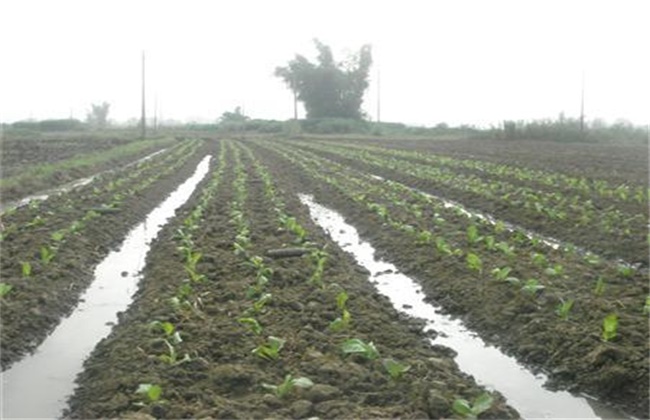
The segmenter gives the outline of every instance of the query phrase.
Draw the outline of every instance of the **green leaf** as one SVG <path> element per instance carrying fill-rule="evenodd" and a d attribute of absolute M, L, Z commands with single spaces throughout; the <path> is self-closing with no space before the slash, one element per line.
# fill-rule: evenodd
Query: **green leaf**
<path fill-rule="evenodd" d="M 469 401 L 462 399 L 457 399 L 453 401 L 452 410 L 457 414 L 465 418 L 471 418 L 475 417 L 472 411 Z"/>
<path fill-rule="evenodd" d="M 162 393 L 162 389 L 159 385 L 147 384 L 139 384 L 138 388 L 135 393 L 146 395 L 150 402 L 158 401 Z"/>
<path fill-rule="evenodd" d="M 485 392 L 477 397 L 474 401 L 473 406 L 471 410 L 473 414 L 477 416 L 482 413 L 490 409 L 494 401 L 493 397 L 489 393 Z"/>
<path fill-rule="evenodd" d="M 0 283 L 0 298 L 5 297 L 13 288 L 13 286 L 6 283 Z"/>
<path fill-rule="evenodd" d="M 308 388 L 313 386 L 315 384 L 308 378 L 304 377 L 301 377 L 293 379 L 293 382 L 294 386 L 301 388 Z"/>

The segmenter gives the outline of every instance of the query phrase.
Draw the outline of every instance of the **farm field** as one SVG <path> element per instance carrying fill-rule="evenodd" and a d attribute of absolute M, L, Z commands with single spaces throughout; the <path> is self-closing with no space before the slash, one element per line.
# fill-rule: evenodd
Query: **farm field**
<path fill-rule="evenodd" d="M 18 135 L 6 135 L 0 141 L 0 168 L 0 194 L 4 205 L 18 199 L 82 178 L 86 177 L 136 161 L 172 145 L 175 140 L 168 138 L 149 139 L 143 141 L 115 134 L 76 135 L 46 133 L 33 137 L 25 137 Z"/>
<path fill-rule="evenodd" d="M 205 155 L 211 155 L 209 174 L 151 244 L 139 288 L 129 309 L 119 315 L 119 322 L 86 360 L 65 415 L 74 418 L 134 416 L 241 418 L 273 416 L 297 418 L 378 417 L 434 418 L 473 415 L 459 406 L 464 398 L 485 418 L 512 418 L 520 415 L 497 390 L 491 394 L 454 363 L 455 351 L 428 341 L 436 332 L 423 332 L 423 321 L 402 315 L 368 280 L 368 273 L 317 225 L 298 196 L 305 194 L 343 215 L 376 250 L 378 255 L 421 284 L 424 297 L 465 322 L 466 326 L 531 369 L 548 375 L 550 387 L 591 395 L 629 415 L 648 418 L 648 208 L 647 155 L 627 146 L 567 145 L 565 156 L 559 147 L 538 142 L 454 141 L 319 138 L 285 139 L 259 137 L 251 139 L 186 140 L 167 144 L 164 152 L 133 166 L 101 175 L 82 187 L 2 214 L 2 283 L 7 291 L 1 299 L 3 371 L 35 348 L 63 317 L 71 312 L 100 260 L 123 239 L 126 233 L 192 172 Z M 299 256 L 280 258 L 269 256 L 279 249 L 293 249 Z"/>

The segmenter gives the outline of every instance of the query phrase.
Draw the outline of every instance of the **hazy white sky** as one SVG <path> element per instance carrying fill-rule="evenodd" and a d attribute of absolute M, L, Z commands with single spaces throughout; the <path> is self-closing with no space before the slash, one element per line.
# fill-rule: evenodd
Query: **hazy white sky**
<path fill-rule="evenodd" d="M 569 116 L 579 115 L 581 79 L 585 73 L 585 111 L 587 118 L 602 117 L 611 122 L 620 117 L 641 125 L 650 122 L 650 1 L 547 0 L 539 1 L 513 0 L 440 1 L 316 0 L 142 1 L 0 0 L 0 121 L 7 122 L 30 118 L 84 118 L 92 102 L 108 101 L 111 105 L 110 118 L 121 121 L 140 116 L 140 54 L 146 50 L 148 113 L 152 116 L 155 97 L 164 117 L 185 120 L 213 120 L 240 104 L 252 118 L 288 119 L 293 113 L 291 94 L 272 72 L 298 53 L 314 57 L 313 37 L 331 46 L 339 60 L 365 43 L 373 45 L 372 84 L 363 107 L 372 119 L 376 118 L 377 70 L 381 76 L 381 120 L 424 125 L 468 123 L 486 125 L 505 119 L 555 118 L 562 110 Z"/>

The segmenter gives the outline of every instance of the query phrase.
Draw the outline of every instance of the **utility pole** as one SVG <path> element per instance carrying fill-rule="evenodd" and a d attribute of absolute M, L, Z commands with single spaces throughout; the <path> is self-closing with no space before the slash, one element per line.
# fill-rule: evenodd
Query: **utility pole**
<path fill-rule="evenodd" d="M 293 95 L 294 115 L 294 121 L 298 121 L 297 101 L 297 91 L 295 78 L 295 74 L 292 74 L 292 87 Z"/>
<path fill-rule="evenodd" d="M 154 102 L 154 115 L 153 128 L 154 132 L 157 132 L 158 116 L 158 99 L 156 94 Z"/>
<path fill-rule="evenodd" d="M 377 74 L 377 123 L 379 124 L 381 121 L 381 113 L 380 115 L 381 108 L 381 104 L 380 83 L 380 72 L 378 69 Z"/>
<path fill-rule="evenodd" d="M 585 76 L 584 69 L 582 73 L 581 88 L 581 99 L 580 120 L 580 130 L 581 136 L 584 136 L 584 102 L 585 80 Z"/>
<path fill-rule="evenodd" d="M 144 140 L 146 136 L 146 116 L 145 93 L 145 53 L 146 52 L 142 51 L 142 99 L 141 122 L 141 136 Z"/>

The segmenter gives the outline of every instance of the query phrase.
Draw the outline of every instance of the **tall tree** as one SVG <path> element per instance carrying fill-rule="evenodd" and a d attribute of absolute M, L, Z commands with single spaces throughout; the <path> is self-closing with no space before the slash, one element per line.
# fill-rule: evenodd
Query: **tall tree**
<path fill-rule="evenodd" d="M 106 102 L 101 103 L 103 104 L 91 104 L 91 111 L 87 115 L 87 122 L 92 125 L 99 127 L 105 127 L 107 123 L 107 119 L 109 111 L 110 104 Z"/>
<path fill-rule="evenodd" d="M 368 80 L 369 70 L 372 63 L 371 47 L 367 45 L 362 46 L 358 53 L 350 56 L 344 61 L 339 63 L 335 61 L 330 47 L 315 39 L 314 43 L 318 52 L 317 63 L 313 63 L 301 55 L 297 55 L 284 67 L 276 67 L 275 75 L 281 78 L 296 95 L 298 100 L 304 103 L 308 118 L 339 118 L 362 119 L 363 115 L 361 108 L 365 91 L 369 85 Z"/>

